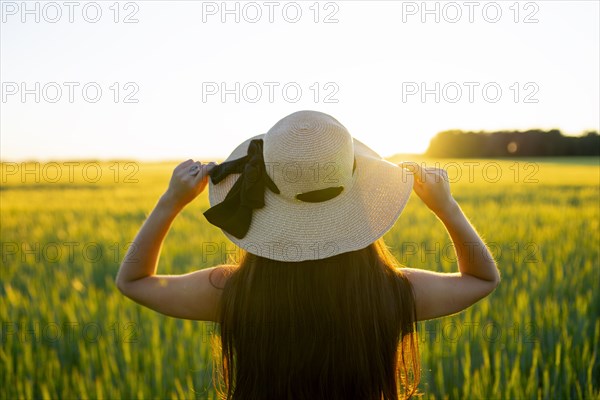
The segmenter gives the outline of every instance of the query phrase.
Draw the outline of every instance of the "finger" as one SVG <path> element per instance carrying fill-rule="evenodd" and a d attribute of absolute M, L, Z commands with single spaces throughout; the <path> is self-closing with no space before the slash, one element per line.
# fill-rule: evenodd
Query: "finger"
<path fill-rule="evenodd" d="M 436 167 L 425 167 L 424 169 L 428 172 L 434 173 L 438 173 L 441 174 L 446 173 L 446 170 L 442 168 Z"/>
<path fill-rule="evenodd" d="M 443 180 L 448 181 L 448 177 L 446 169 L 434 167 L 429 167 L 431 168 L 426 168 L 426 178 L 433 180 L 435 182 L 439 182 Z"/>
<path fill-rule="evenodd" d="M 398 164 L 399 167 L 407 169 L 412 172 L 414 172 L 417 170 L 418 166 L 416 163 L 407 161 L 403 161 Z"/>
<path fill-rule="evenodd" d="M 208 170 L 209 173 L 214 167 L 216 167 L 218 164 L 215 162 L 212 161 L 207 164 Z"/>
<path fill-rule="evenodd" d="M 197 175 L 195 176 L 196 182 L 200 182 L 207 178 L 210 170 L 211 168 L 212 170 L 212 166 L 208 164 L 200 164 L 200 169 Z"/>
<path fill-rule="evenodd" d="M 202 166 L 201 174 L 204 176 L 209 175 L 213 168 L 214 168 L 218 165 L 217 164 L 216 162 L 210 162 L 208 163 L 204 163 Z"/>
<path fill-rule="evenodd" d="M 444 180 L 448 181 L 449 180 L 447 171 L 444 169 L 439 169 L 440 174 L 444 179 Z"/>
<path fill-rule="evenodd" d="M 194 161 L 189 167 L 189 174 L 195 178 L 201 175 L 203 170 L 203 166 L 202 162 L 198 161 Z M 191 170 L 193 167 L 195 170 L 195 172 L 193 174 Z"/>
<path fill-rule="evenodd" d="M 187 159 L 189 160 L 184 161 L 178 165 L 175 169 L 178 170 L 180 170 L 194 163 L 192 159 Z"/>
<path fill-rule="evenodd" d="M 415 178 L 415 182 L 420 183 L 423 181 L 424 174 L 425 172 L 417 163 L 413 162 L 400 162 L 399 166 L 408 170 L 414 174 L 416 179 Z"/>

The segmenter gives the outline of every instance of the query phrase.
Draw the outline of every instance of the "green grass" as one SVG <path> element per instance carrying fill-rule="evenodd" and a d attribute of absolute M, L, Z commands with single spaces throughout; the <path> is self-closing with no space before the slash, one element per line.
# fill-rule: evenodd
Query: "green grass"
<path fill-rule="evenodd" d="M 75 167 L 72 181 L 62 165 L 63 177 L 56 179 L 41 165 L 38 183 L 34 174 L 22 177 L 12 169 L 14 165 L 3 164 L 0 229 L 2 250 L 0 318 L 2 322 L 0 361 L 0 392 L 3 398 L 214 398 L 211 382 L 212 360 L 210 345 L 214 324 L 173 319 L 142 308 L 118 293 L 113 280 L 126 248 L 167 183 L 174 164 L 101 163 L 102 179 L 82 179 L 82 163 Z M 493 294 L 460 314 L 419 324 L 422 365 L 422 390 L 427 398 L 546 398 L 600 398 L 600 365 L 598 357 L 600 339 L 599 248 L 600 175 L 597 158 L 537 160 L 418 160 L 448 167 L 455 197 L 494 252 L 504 280 Z M 201 213 L 208 207 L 205 193 L 178 216 L 165 243 L 159 267 L 160 273 L 181 273 L 218 264 L 234 249 L 218 229 L 207 223 Z M 405 212 L 384 238 L 403 265 L 445 271 L 456 270 L 450 241 L 441 225 L 413 193 Z"/>

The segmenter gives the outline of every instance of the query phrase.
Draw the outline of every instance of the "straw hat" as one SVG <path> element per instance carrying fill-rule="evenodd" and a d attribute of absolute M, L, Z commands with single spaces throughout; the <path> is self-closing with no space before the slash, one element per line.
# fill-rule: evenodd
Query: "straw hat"
<path fill-rule="evenodd" d="M 317 111 L 298 111 L 280 120 L 265 134 L 255 136 L 241 143 L 224 162 L 211 171 L 209 183 L 209 200 L 212 208 L 204 213 L 210 222 L 221 227 L 226 236 L 238 246 L 253 254 L 278 261 L 300 261 L 325 258 L 342 253 L 364 248 L 382 236 L 391 228 L 408 201 L 413 185 L 413 176 L 398 166 L 382 159 L 377 153 L 350 135 L 344 126 L 331 116 Z M 256 207 L 240 217 L 237 210 L 246 207 L 237 203 L 241 197 L 241 203 L 257 203 Z M 228 223 L 238 224 L 241 220 L 245 226 L 229 228 Z M 247 168 L 251 161 L 255 164 L 253 168 Z M 262 177 L 258 166 L 263 164 Z M 246 179 L 236 186 L 237 179 Z M 254 184 L 262 179 L 261 186 Z"/>

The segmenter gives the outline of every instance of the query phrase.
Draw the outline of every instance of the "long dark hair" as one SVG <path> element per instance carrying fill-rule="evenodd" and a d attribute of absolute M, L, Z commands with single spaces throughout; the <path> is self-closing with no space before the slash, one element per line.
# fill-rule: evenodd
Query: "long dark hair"
<path fill-rule="evenodd" d="M 416 314 L 412 286 L 381 239 L 363 249 L 341 254 L 326 259 L 297 262 L 274 261 L 244 252 L 238 266 L 233 269 L 223 289 L 219 310 L 220 342 L 218 391 L 222 399 L 304 399 L 309 400 L 330 399 L 391 399 L 408 398 L 415 394 L 420 377 L 420 366 L 415 326 Z"/>

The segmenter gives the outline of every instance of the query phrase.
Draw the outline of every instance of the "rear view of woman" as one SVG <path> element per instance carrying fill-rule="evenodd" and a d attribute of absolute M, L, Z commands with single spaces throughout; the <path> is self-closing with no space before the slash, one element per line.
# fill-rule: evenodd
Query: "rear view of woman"
<path fill-rule="evenodd" d="M 313 111 L 299 111 L 280 120 L 267 133 L 246 140 L 220 165 L 187 161 L 176 167 L 167 189 L 133 241 L 135 253 L 127 254 L 117 275 L 117 286 L 124 294 L 139 303 L 169 316 L 219 322 L 222 348 L 222 395 L 228 399 L 397 399 L 414 395 L 421 376 L 415 323 L 459 312 L 491 293 L 501 280 L 492 256 L 451 195 L 446 172 L 409 163 L 391 164 L 356 139 L 332 116 Z M 176 276 L 156 275 L 161 245 L 175 216 L 204 189 L 209 182 L 210 209 L 203 213 L 209 222 L 221 228 L 226 236 L 241 249 L 238 265 L 225 265 Z M 413 189 L 445 226 L 457 250 L 458 272 L 442 273 L 400 267 L 381 238 L 392 227 L 405 206 Z"/>

